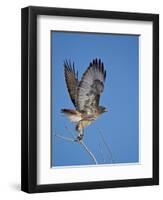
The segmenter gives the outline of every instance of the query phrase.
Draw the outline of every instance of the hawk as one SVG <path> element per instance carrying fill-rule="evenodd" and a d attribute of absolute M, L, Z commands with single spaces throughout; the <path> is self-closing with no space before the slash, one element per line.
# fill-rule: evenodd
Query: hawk
<path fill-rule="evenodd" d="M 65 114 L 70 120 L 71 121 L 76 123 L 76 130 L 78 133 L 77 140 L 79 141 L 83 139 L 84 133 L 84 128 L 89 125 L 99 117 L 102 113 L 107 112 L 106 108 L 102 106 L 99 106 L 100 96 L 104 89 L 104 84 L 106 77 L 106 69 L 105 71 L 104 66 L 103 61 L 102 63 L 100 59 L 94 59 L 89 65 L 88 67 L 82 76 L 81 80 L 79 82 L 78 77 L 78 73 L 75 69 L 74 65 L 74 61 L 72 65 L 70 61 L 65 60 L 64 65 L 64 72 L 65 80 L 70 98 L 75 107 L 75 109 L 61 109 L 61 112 Z"/>

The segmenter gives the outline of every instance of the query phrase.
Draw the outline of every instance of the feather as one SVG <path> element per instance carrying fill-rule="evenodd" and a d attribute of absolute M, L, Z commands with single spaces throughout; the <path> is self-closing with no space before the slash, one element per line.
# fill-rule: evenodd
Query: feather
<path fill-rule="evenodd" d="M 103 92 L 104 87 L 104 83 L 106 76 L 106 71 L 104 70 L 104 66 L 100 59 L 99 60 L 95 59 L 90 63 L 90 64 L 86 71 L 84 73 L 78 87 L 77 92 L 77 108 L 84 111 L 89 112 L 97 107 L 98 107 L 101 93 Z"/>
<path fill-rule="evenodd" d="M 71 98 L 72 102 L 76 108 L 77 93 L 78 81 L 78 72 L 75 71 L 74 62 L 72 67 L 70 60 L 69 62 L 66 60 L 65 59 L 64 65 L 64 69 L 65 79 L 66 83 L 70 98 Z"/>
<path fill-rule="evenodd" d="M 84 135 L 83 129 L 97 119 L 97 117 L 106 111 L 105 107 L 99 106 L 100 97 L 104 89 L 104 84 L 106 77 L 106 69 L 105 71 L 104 66 L 103 61 L 102 63 L 100 59 L 94 59 L 89 65 L 87 69 L 84 73 L 82 77 L 80 83 L 78 80 L 78 72 L 75 71 L 74 63 L 73 62 L 72 66 L 70 61 L 65 60 L 64 65 L 65 80 L 66 82 L 68 91 L 71 99 L 76 109 L 77 110 L 67 109 L 62 109 L 61 112 L 65 114 L 70 120 L 71 121 L 76 123 L 76 131 L 78 131 L 78 134 L 77 139 L 81 141 Z"/>
<path fill-rule="evenodd" d="M 80 122 L 78 121 L 82 120 L 82 114 L 79 112 L 75 110 L 69 109 L 62 109 L 61 112 L 65 114 L 66 114 L 70 121 L 75 122 Z"/>

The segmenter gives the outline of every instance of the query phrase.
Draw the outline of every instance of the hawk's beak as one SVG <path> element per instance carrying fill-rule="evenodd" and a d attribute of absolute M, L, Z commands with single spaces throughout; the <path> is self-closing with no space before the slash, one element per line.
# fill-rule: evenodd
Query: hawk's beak
<path fill-rule="evenodd" d="M 108 110 L 109 109 L 105 108 L 104 112 L 108 112 Z"/>

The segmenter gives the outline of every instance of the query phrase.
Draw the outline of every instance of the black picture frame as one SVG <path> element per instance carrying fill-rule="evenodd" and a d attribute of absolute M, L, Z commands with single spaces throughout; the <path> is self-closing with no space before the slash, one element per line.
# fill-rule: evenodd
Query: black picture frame
<path fill-rule="evenodd" d="M 127 187 L 134 186 L 157 185 L 159 184 L 159 14 L 132 13 L 124 12 L 103 11 L 95 10 L 69 9 L 63 8 L 38 7 L 30 6 L 30 7 L 22 8 L 21 15 L 21 78 L 21 128 L 21 190 L 30 193 L 60 191 L 74 190 L 93 189 L 104 188 Z M 113 19 L 133 20 L 142 21 L 151 21 L 153 24 L 153 177 L 151 178 L 132 179 L 124 180 L 103 181 L 72 183 L 54 184 L 38 185 L 37 182 L 37 15 L 47 15 L 79 17 Z"/>

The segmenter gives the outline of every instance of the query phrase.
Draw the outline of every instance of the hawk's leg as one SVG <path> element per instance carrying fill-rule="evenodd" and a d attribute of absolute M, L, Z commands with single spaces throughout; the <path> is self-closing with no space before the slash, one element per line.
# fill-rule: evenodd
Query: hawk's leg
<path fill-rule="evenodd" d="M 84 133 L 84 129 L 81 129 L 78 133 L 77 140 L 80 141 L 83 139 Z"/>
<path fill-rule="evenodd" d="M 77 137 L 77 141 L 81 141 L 83 138 L 84 134 L 83 121 L 82 120 L 80 121 L 79 122 L 76 126 L 76 130 L 78 134 Z"/>

